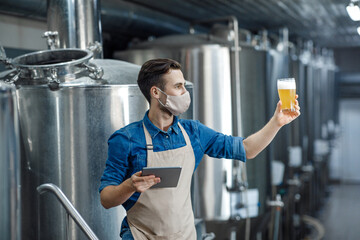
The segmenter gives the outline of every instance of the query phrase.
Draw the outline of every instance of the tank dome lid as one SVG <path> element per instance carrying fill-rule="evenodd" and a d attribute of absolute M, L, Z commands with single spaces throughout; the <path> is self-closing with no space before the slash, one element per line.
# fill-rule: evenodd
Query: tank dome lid
<path fill-rule="evenodd" d="M 96 64 L 95 65 L 104 69 L 104 74 L 101 80 L 105 80 L 109 85 L 119 85 L 117 84 L 126 85 L 136 85 L 137 88 L 137 79 L 141 66 L 131 63 L 123 61 L 118 60 L 106 59 L 94 59 L 89 62 Z"/>

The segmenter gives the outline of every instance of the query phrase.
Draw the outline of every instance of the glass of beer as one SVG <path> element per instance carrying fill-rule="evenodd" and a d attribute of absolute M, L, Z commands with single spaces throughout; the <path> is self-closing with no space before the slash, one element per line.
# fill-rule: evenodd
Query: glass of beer
<path fill-rule="evenodd" d="M 277 81 L 277 85 L 279 97 L 282 103 L 282 110 L 289 111 L 295 111 L 295 103 L 296 87 L 296 83 L 294 78 L 285 78 L 283 79 L 278 79 Z"/>

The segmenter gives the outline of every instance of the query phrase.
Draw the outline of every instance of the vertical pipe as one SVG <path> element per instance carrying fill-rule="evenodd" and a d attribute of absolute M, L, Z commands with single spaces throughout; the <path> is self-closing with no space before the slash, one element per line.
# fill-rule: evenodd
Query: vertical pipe
<path fill-rule="evenodd" d="M 235 136 L 242 136 L 241 119 L 241 109 L 240 88 L 241 90 L 240 83 L 240 72 L 239 53 L 240 49 L 239 44 L 238 23 L 236 17 L 230 17 L 231 21 L 232 20 L 235 37 L 234 35 L 234 73 L 233 86 L 235 87 L 234 92 L 235 90 L 235 103 L 234 110 L 236 114 L 232 115 L 236 118 L 233 120 L 234 126 L 233 124 Z"/>
<path fill-rule="evenodd" d="M 289 42 L 289 33 L 288 28 L 284 27 L 285 28 L 281 28 L 280 31 L 279 35 L 280 39 L 280 43 L 281 43 L 283 47 L 282 52 L 287 55 L 288 54 Z"/>
<path fill-rule="evenodd" d="M 102 44 L 101 24 L 100 15 L 100 0 L 47 0 L 47 15 L 48 31 L 57 31 L 59 34 L 59 48 L 76 48 L 87 49 L 89 45 L 98 42 Z M 94 58 L 101 58 L 101 54 L 95 55 Z"/>
<path fill-rule="evenodd" d="M 280 215 L 281 207 L 276 207 L 275 214 L 275 218 L 274 231 L 273 240 L 278 240 L 279 233 L 280 221 Z"/>

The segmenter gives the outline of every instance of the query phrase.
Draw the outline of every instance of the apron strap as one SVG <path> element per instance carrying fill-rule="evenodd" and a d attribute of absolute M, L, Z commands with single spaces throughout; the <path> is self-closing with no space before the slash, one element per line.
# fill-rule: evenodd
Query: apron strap
<path fill-rule="evenodd" d="M 144 122 L 143 121 L 143 126 L 145 135 L 146 143 L 146 148 L 149 156 L 149 151 L 153 151 L 153 148 L 152 139 L 146 127 L 145 126 Z"/>
<path fill-rule="evenodd" d="M 153 151 L 153 148 L 152 139 L 143 121 L 143 126 L 145 134 L 146 143 L 146 147 L 147 151 Z M 178 121 L 178 125 L 182 133 L 186 143 L 186 145 L 190 145 L 191 146 L 190 138 L 189 137 L 182 125 Z"/>
<path fill-rule="evenodd" d="M 180 128 L 185 140 L 186 144 L 187 145 L 191 146 L 191 142 L 189 137 L 187 133 L 183 127 L 180 123 L 179 121 L 178 124 L 179 128 Z"/>

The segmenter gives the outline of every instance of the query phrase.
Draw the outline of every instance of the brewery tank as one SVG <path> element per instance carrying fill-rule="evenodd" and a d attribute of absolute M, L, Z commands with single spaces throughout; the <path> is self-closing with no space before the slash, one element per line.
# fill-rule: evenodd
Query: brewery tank
<path fill-rule="evenodd" d="M 2 239 L 15 240 L 21 239 L 20 233 L 21 227 L 20 186 L 20 149 L 17 108 L 15 93 L 15 87 L 4 83 L 0 82 L 0 180 L 0 190 L 2 194 L 0 201 L 0 231 Z"/>
<path fill-rule="evenodd" d="M 240 43 L 239 59 L 240 73 L 240 82 L 241 90 L 240 94 L 241 100 L 241 108 L 243 112 L 241 116 L 241 125 L 244 136 L 248 136 L 262 128 L 267 123 L 268 119 L 266 115 L 267 102 L 266 97 L 266 87 L 268 60 L 268 51 L 254 48 L 254 47 Z M 266 210 L 266 200 L 271 199 L 271 192 L 270 155 L 269 148 L 266 148 L 253 159 L 246 162 L 248 189 L 257 189 L 259 196 L 258 202 L 259 204 L 259 214 L 264 214 Z M 253 200 L 251 204 L 254 204 Z"/>
<path fill-rule="evenodd" d="M 323 176 L 321 180 L 323 183 L 327 181 L 328 169 L 328 160 L 331 153 L 332 142 L 331 141 L 335 135 L 335 127 L 334 116 L 335 100 L 336 98 L 334 89 L 335 85 L 334 77 L 336 69 L 332 55 L 330 51 L 324 48 L 322 49 L 316 48 L 316 54 L 314 58 L 314 124 L 314 130 L 313 157 L 315 161 L 324 165 L 321 167 Z"/>
<path fill-rule="evenodd" d="M 327 51 L 329 51 L 327 56 L 325 60 L 326 64 L 326 68 L 328 76 L 327 83 L 328 91 L 326 96 L 324 100 L 324 106 L 328 108 L 327 117 L 327 131 L 328 135 L 327 137 L 331 140 L 336 138 L 337 132 L 337 111 L 338 97 L 336 91 L 336 74 L 338 70 L 337 66 L 335 65 L 335 61 L 333 53 L 333 51 L 329 50 Z"/>
<path fill-rule="evenodd" d="M 307 43 L 304 50 L 300 55 L 301 62 L 303 62 L 304 68 L 304 93 L 303 91 L 304 98 L 302 104 L 302 116 L 301 118 L 304 122 L 303 140 L 304 152 L 304 158 L 305 162 L 313 162 L 318 150 L 316 146 L 318 142 L 328 138 L 328 128 L 329 120 L 333 120 L 334 112 L 333 108 L 335 103 L 334 78 L 336 67 L 333 63 L 333 59 L 329 58 L 330 63 L 325 62 L 327 59 L 316 53 L 312 47 L 311 43 Z"/>
<path fill-rule="evenodd" d="M 273 116 L 277 103 L 279 99 L 277 88 L 277 79 L 291 77 L 289 74 L 289 56 L 287 51 L 280 51 L 275 48 L 271 48 L 269 51 L 268 57 L 266 89 L 267 103 L 267 118 L 269 119 Z M 270 154 L 271 156 L 271 160 L 277 160 L 283 162 L 286 166 L 288 162 L 288 150 L 290 139 L 290 126 L 285 124 L 277 134 L 271 143 L 269 147 Z"/>
<path fill-rule="evenodd" d="M 242 127 L 245 137 L 259 130 L 270 120 L 274 113 L 279 99 L 277 87 L 277 79 L 293 77 L 290 73 L 289 68 L 290 61 L 289 50 L 290 43 L 288 42 L 287 29 L 281 29 L 279 36 L 269 38 L 266 31 L 261 31 L 259 35 L 250 35 L 251 41 L 239 41 L 240 73 L 241 98 L 242 108 Z M 279 184 L 278 179 L 280 179 L 280 184 L 286 178 L 291 148 L 291 141 L 292 133 L 289 126 L 283 126 L 268 147 L 264 149 L 254 161 L 252 160 L 247 163 L 249 188 L 254 187 L 250 184 L 255 183 L 259 190 L 260 200 L 260 205 L 259 212 L 263 214 L 266 210 L 266 200 L 273 199 L 271 188 L 271 184 Z M 281 161 L 285 168 L 285 176 L 278 175 L 279 169 L 271 169 L 275 166 L 274 161 Z M 260 109 L 256 113 L 254 109 Z"/>
<path fill-rule="evenodd" d="M 239 29 L 239 51 L 238 55 L 239 59 L 240 83 L 241 113 L 241 128 L 244 136 L 248 136 L 253 133 L 261 129 L 273 115 L 275 110 L 278 99 L 277 88 L 277 79 L 288 77 L 288 58 L 285 41 L 279 41 L 278 44 L 282 44 L 283 50 L 277 50 L 275 47 L 271 48 L 269 39 L 266 31 L 261 32 L 261 35 L 253 35 L 248 31 L 243 29 Z M 273 176 L 272 165 L 272 160 L 281 160 L 286 163 L 287 158 L 286 156 L 287 150 L 282 147 L 288 143 L 284 137 L 289 137 L 290 132 L 283 128 L 279 134 L 275 138 L 272 144 L 263 150 L 256 158 L 251 160 L 246 163 L 248 188 L 257 190 L 259 197 L 259 214 L 263 214 L 267 211 L 267 206 L 266 202 L 272 198 L 271 188 Z M 231 39 L 230 36 L 234 35 L 228 27 L 220 26 L 216 26 L 211 29 L 213 34 L 224 39 Z M 247 204 L 254 204 L 253 199 L 249 199 Z M 235 56 L 234 51 L 231 55 Z M 251 213 L 251 217 L 255 216 Z"/>
<path fill-rule="evenodd" d="M 170 58 L 179 62 L 182 66 L 182 70 L 186 79 L 194 84 L 194 118 L 198 120 L 207 126 L 219 132 L 230 135 L 233 134 L 232 110 L 231 81 L 231 72 L 230 51 L 229 46 L 220 41 L 216 41 L 209 35 L 195 34 L 197 35 L 176 35 L 163 37 L 134 46 L 128 50 L 115 53 L 114 57 L 120 59 L 138 64 L 141 64 L 150 59 L 155 58 Z M 228 190 L 232 180 L 232 173 L 234 160 L 230 160 L 218 159 L 205 156 L 195 172 L 194 179 L 195 192 L 193 202 L 195 216 L 207 220 L 227 220 L 237 214 L 238 214 L 232 206 L 236 205 L 237 197 L 233 198 L 233 195 Z"/>
<path fill-rule="evenodd" d="M 313 101 L 314 107 L 314 131 L 315 141 L 321 138 L 321 120 L 322 116 L 321 101 L 321 83 L 323 80 L 324 75 L 323 68 L 324 66 L 322 57 L 318 54 L 317 53 L 314 57 L 313 62 L 313 75 L 314 79 L 313 83 L 314 93 L 313 99 L 315 100 Z"/>
<path fill-rule="evenodd" d="M 312 49 L 310 41 L 305 45 L 303 50 L 299 56 L 300 61 L 303 63 L 304 73 L 303 92 L 299 94 L 301 107 L 301 114 L 300 121 L 303 121 L 303 125 L 304 127 L 302 144 L 303 148 L 303 164 L 311 164 L 313 160 L 313 154 L 314 150 L 313 146 L 314 140 L 314 82 L 314 69 Z M 301 94 L 304 97 L 300 97 Z"/>
<path fill-rule="evenodd" d="M 302 116 L 295 121 L 291 123 L 290 129 L 291 133 L 290 145 L 289 150 L 289 165 L 292 167 L 299 167 L 307 162 L 305 158 L 307 152 L 306 131 L 307 128 L 305 118 L 306 120 L 306 113 L 302 110 Z M 305 108 L 306 91 L 305 87 L 306 79 L 306 66 L 309 62 L 307 52 L 297 47 L 294 46 L 290 49 L 292 50 L 289 56 L 289 74 L 296 79 L 296 91 L 299 97 L 298 100 L 300 107 Z"/>
<path fill-rule="evenodd" d="M 328 121 L 329 97 L 331 97 L 328 92 L 329 84 L 328 73 L 326 64 L 325 59 L 322 55 L 318 49 L 315 50 L 318 50 L 314 56 L 313 63 L 313 94 L 314 92 L 313 101 L 313 108 L 314 112 L 313 119 L 314 128 L 313 139 L 313 159 L 316 161 L 320 161 L 324 160 L 326 156 L 329 152 L 329 148 L 327 128 Z"/>
<path fill-rule="evenodd" d="M 322 55 L 323 63 L 321 85 L 320 91 L 321 103 L 321 127 L 322 131 L 321 134 L 321 138 L 325 140 L 329 140 L 333 138 L 335 133 L 335 108 L 336 104 L 335 85 L 335 74 L 337 70 L 336 66 L 334 62 L 333 53 L 332 51 L 324 48 L 322 51 Z"/>
<path fill-rule="evenodd" d="M 241 117 L 241 128 L 244 136 L 248 136 L 262 128 L 273 115 L 277 104 L 279 100 L 277 88 L 277 79 L 290 77 L 289 68 L 289 57 L 288 50 L 289 44 L 287 38 L 287 29 L 281 29 L 280 34 L 280 38 L 276 37 L 276 41 L 270 41 L 266 31 L 262 31 L 259 35 L 253 35 L 248 31 L 243 29 L 239 29 L 239 57 L 240 79 Z M 271 188 L 272 180 L 279 178 L 274 173 L 278 169 L 272 170 L 272 164 L 274 160 L 282 161 L 284 165 L 288 165 L 290 141 L 292 134 L 288 126 L 284 126 L 271 143 L 269 147 L 265 148 L 256 158 L 251 160 L 246 163 L 249 189 L 257 189 L 259 193 L 259 213 L 262 214 L 266 212 L 266 200 L 272 199 L 271 192 Z M 216 26 L 212 28 L 212 33 L 224 39 L 229 39 L 232 34 L 230 29 L 223 26 Z"/>
<path fill-rule="evenodd" d="M 21 157 L 22 167 L 21 176 L 22 186 L 21 190 L 22 202 L 22 239 L 87 239 L 71 219 L 67 217 L 65 211 L 55 197 L 50 194 L 39 195 L 36 188 L 43 183 L 52 183 L 59 186 L 88 224 L 100 239 L 115 239 L 119 237 L 119 231 L 125 212 L 121 206 L 106 211 L 101 205 L 98 191 L 107 156 L 107 140 L 114 131 L 134 121 L 142 119 L 145 112 L 148 108 L 148 104 L 138 88 L 136 81 L 140 67 L 126 62 L 113 60 L 92 60 L 92 52 L 78 49 L 61 49 L 36 52 L 20 56 L 12 60 L 14 71 L 4 76 L 2 80 L 13 82 L 17 88 L 16 92 L 18 104 L 22 149 Z"/>

